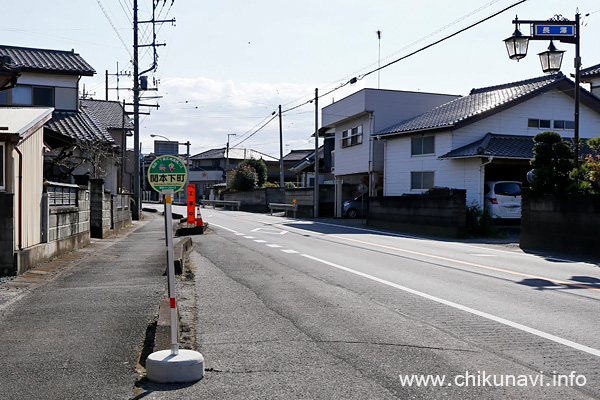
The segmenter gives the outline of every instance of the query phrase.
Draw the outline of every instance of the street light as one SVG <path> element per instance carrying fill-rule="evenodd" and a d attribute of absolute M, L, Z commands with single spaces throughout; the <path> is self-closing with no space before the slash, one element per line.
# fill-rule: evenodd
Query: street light
<path fill-rule="evenodd" d="M 554 45 L 553 41 L 551 41 L 547 51 L 538 53 L 542 67 L 543 72 L 549 74 L 553 74 L 559 72 L 561 67 L 564 50 L 558 50 Z"/>
<path fill-rule="evenodd" d="M 552 18 L 546 21 L 540 20 L 525 20 L 519 21 L 517 16 L 513 22 L 516 28 L 512 36 L 504 40 L 508 52 L 509 58 L 513 59 L 518 61 L 526 56 L 527 52 L 528 44 L 530 40 L 550 40 L 550 44 L 548 50 L 539 54 L 542 70 L 546 73 L 553 74 L 559 72 L 564 51 L 556 49 L 553 42 L 555 40 L 561 42 L 575 44 L 575 80 L 574 97 L 575 101 L 574 120 L 574 167 L 577 168 L 579 161 L 579 115 L 580 93 L 580 70 L 581 66 L 580 47 L 580 15 L 578 10 L 575 15 L 575 21 L 571 21 L 565 18 L 560 15 L 556 15 Z M 520 32 L 519 27 L 521 23 L 530 24 L 531 36 L 525 36 Z"/>

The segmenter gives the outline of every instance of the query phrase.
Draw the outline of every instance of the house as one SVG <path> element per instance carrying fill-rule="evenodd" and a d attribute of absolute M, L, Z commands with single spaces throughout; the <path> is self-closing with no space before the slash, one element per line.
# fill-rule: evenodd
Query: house
<path fill-rule="evenodd" d="M 600 97 L 600 64 L 599 64 L 580 70 L 581 80 L 582 83 L 589 83 L 591 87 L 590 88 L 591 92 L 598 97 Z"/>
<path fill-rule="evenodd" d="M 274 162 L 280 163 L 278 159 L 251 149 L 241 148 L 224 148 L 212 149 L 195 155 L 190 158 L 189 182 L 197 186 L 196 193 L 200 196 L 204 195 L 208 197 L 211 187 L 217 184 L 226 182 L 226 176 L 227 172 L 233 169 L 242 161 L 246 159 L 262 159 L 265 163 Z"/>
<path fill-rule="evenodd" d="M 472 90 L 469 95 L 453 100 L 421 114 L 376 132 L 376 137 L 385 144 L 383 196 L 392 196 L 423 192 L 433 187 L 446 187 L 467 190 L 467 204 L 483 205 L 484 180 L 511 180 L 526 181 L 526 172 L 531 169 L 529 162 L 533 154 L 533 137 L 538 133 L 553 129 L 565 138 L 574 138 L 574 83 L 562 74 L 551 75 L 502 85 Z M 591 138 L 600 135 L 600 99 L 582 88 L 580 107 L 580 139 Z"/>
<path fill-rule="evenodd" d="M 114 161 L 115 140 L 87 108 L 81 108 L 78 93 L 80 79 L 84 76 L 93 76 L 96 72 L 81 56 L 73 51 L 66 51 L 7 46 L 0 46 L 0 56 L 9 56 L 16 67 L 20 68 L 21 74 L 15 87 L 0 93 L 0 106 L 27 107 L 54 107 L 52 119 L 45 125 L 44 141 L 48 150 L 45 155 L 45 179 L 69 183 L 86 183 L 89 177 L 116 176 Z"/>
<path fill-rule="evenodd" d="M 363 89 L 322 109 L 322 127 L 319 131 L 319 136 L 324 137 L 324 163 L 328 164 L 327 160 L 332 159 L 331 165 L 338 190 L 336 190 L 336 216 L 341 218 L 341 206 L 344 200 L 341 195 L 341 184 L 367 185 L 371 196 L 383 194 L 384 158 L 384 142 L 375 140 L 375 133 L 398 122 L 414 117 L 458 97 L 453 95 L 376 89 Z"/>
<path fill-rule="evenodd" d="M 306 155 L 298 159 L 296 163 L 290 167 L 290 171 L 296 174 L 296 187 L 314 187 L 315 175 L 315 150 L 310 150 L 306 151 Z M 319 166 L 319 184 L 322 185 L 327 181 L 333 179 L 331 165 L 325 166 L 325 145 L 321 145 L 318 150 Z M 332 142 L 331 138 L 327 138 L 327 142 Z"/>
<path fill-rule="evenodd" d="M 79 82 L 83 76 L 92 76 L 96 71 L 76 52 L 8 46 L 0 46 L 0 60 L 10 60 L 10 69 L 18 70 L 18 80 L 2 87 L 8 90 L 0 90 L 0 149 L 3 181 L 0 189 L 3 215 L 0 236 L 2 251 L 0 273 L 19 273 L 44 260 L 83 244 L 90 236 L 90 202 L 78 184 L 87 182 L 87 178 L 116 167 L 109 159 L 114 153 L 116 142 L 88 108 L 81 108 L 78 96 Z"/>
<path fill-rule="evenodd" d="M 133 183 L 134 163 L 139 159 L 133 155 L 133 150 L 127 151 L 127 137 L 133 137 L 133 123 L 124 110 L 124 105 L 117 101 L 111 101 L 88 99 L 80 99 L 80 109 L 89 114 L 108 132 L 113 139 L 115 144 L 119 147 L 119 153 L 114 161 L 118 169 L 111 168 L 106 172 L 113 173 L 105 177 L 105 188 L 111 190 L 112 193 L 133 193 Z"/>
<path fill-rule="evenodd" d="M 314 163 L 314 150 L 308 149 L 299 149 L 295 150 L 291 150 L 287 155 L 283 157 L 284 162 L 285 178 L 286 182 L 293 182 L 296 187 L 304 187 L 309 186 L 307 180 L 305 179 L 306 173 L 304 173 L 304 168 L 300 169 L 296 168 L 302 164 L 310 163 L 310 158 L 312 154 L 313 165 Z M 313 174 L 314 172 L 314 166 L 313 168 Z"/>
<path fill-rule="evenodd" d="M 15 253 L 39 244 L 41 240 L 41 206 L 43 186 L 43 150 L 44 146 L 43 127 L 52 117 L 52 108 L 31 107 L 25 108 L 4 107 L 0 109 L 0 275 L 12 275 L 15 270 Z"/>

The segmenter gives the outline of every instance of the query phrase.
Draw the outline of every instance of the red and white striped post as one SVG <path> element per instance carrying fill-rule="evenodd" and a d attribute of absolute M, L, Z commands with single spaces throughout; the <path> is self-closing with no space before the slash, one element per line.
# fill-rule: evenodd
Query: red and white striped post
<path fill-rule="evenodd" d="M 167 229 L 166 234 L 167 242 L 168 280 L 168 289 L 170 301 L 171 338 L 171 355 L 179 355 L 178 334 L 178 323 L 175 293 L 175 279 L 174 256 L 174 250 L 172 230 L 172 202 L 173 190 L 168 190 L 163 192 L 165 195 L 165 217 Z"/>

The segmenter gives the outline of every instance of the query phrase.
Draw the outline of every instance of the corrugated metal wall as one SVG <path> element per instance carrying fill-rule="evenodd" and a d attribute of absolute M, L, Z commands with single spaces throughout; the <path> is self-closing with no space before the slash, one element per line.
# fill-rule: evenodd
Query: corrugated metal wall
<path fill-rule="evenodd" d="M 22 247 L 27 248 L 41 243 L 41 204 L 43 188 L 43 128 L 40 128 L 17 145 L 22 154 L 23 160 L 22 191 L 23 201 L 19 199 L 20 194 L 18 189 L 19 185 L 19 156 L 17 152 L 13 151 L 14 168 L 15 216 L 15 249 L 18 249 L 19 240 L 18 231 L 18 207 L 22 206 Z"/>

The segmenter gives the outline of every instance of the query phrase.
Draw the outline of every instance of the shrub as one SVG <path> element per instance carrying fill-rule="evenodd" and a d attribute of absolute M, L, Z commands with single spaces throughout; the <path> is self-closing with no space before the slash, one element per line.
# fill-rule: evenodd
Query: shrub
<path fill-rule="evenodd" d="M 246 165 L 253 168 L 257 176 L 257 187 L 263 187 L 267 180 L 267 169 L 266 165 L 262 159 L 246 159 L 239 163 L 238 166 L 242 166 Z"/>
<path fill-rule="evenodd" d="M 573 166 L 573 153 L 569 142 L 564 141 L 558 133 L 550 131 L 537 134 L 534 138 L 535 143 L 534 152 L 534 156 L 530 163 L 533 167 L 534 180 L 531 184 L 532 191 L 542 193 L 563 193 L 568 192 L 573 185 L 573 180 L 570 176 Z"/>
<path fill-rule="evenodd" d="M 580 165 L 579 167 L 571 172 L 570 176 L 576 183 L 575 187 L 577 191 L 583 193 L 600 194 L 600 137 L 596 137 L 588 140 L 587 144 L 592 150 L 593 154 L 588 155 Z"/>
<path fill-rule="evenodd" d="M 493 218 L 489 211 L 480 207 L 475 203 L 474 203 L 467 207 L 467 229 L 470 234 L 480 236 L 496 235 L 498 232 Z"/>
<path fill-rule="evenodd" d="M 256 172 L 253 167 L 247 164 L 240 163 L 235 169 L 230 183 L 230 188 L 233 190 L 240 191 L 251 190 L 257 187 L 258 177 Z"/>

